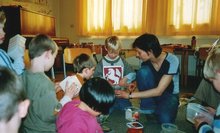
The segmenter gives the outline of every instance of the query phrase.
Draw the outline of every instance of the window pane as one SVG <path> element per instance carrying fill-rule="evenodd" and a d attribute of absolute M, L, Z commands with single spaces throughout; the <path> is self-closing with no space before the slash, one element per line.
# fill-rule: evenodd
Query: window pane
<path fill-rule="evenodd" d="M 88 31 L 92 30 L 103 29 L 104 25 L 105 16 L 106 8 L 106 0 L 88 0 L 87 7 L 88 10 L 87 11 L 88 16 L 87 23 Z"/>
<path fill-rule="evenodd" d="M 212 4 L 212 0 L 198 0 L 197 16 L 197 22 L 198 24 L 209 23 L 210 21 L 211 12 Z"/>
<path fill-rule="evenodd" d="M 127 29 L 127 30 L 139 28 L 141 24 L 142 20 L 142 9 L 143 1 L 141 0 L 112 0 L 112 22 L 114 31 L 122 30 Z"/>
<path fill-rule="evenodd" d="M 193 2 L 196 0 L 186 0 L 182 1 L 183 3 L 183 23 L 186 24 L 191 24 L 192 20 L 193 10 Z"/>
<path fill-rule="evenodd" d="M 178 29 L 183 25 L 191 25 L 191 28 L 194 28 L 196 25 L 201 24 L 210 23 L 211 15 L 212 4 L 212 0 L 173 0 L 173 20 L 172 20 L 174 25 L 176 29 Z"/>

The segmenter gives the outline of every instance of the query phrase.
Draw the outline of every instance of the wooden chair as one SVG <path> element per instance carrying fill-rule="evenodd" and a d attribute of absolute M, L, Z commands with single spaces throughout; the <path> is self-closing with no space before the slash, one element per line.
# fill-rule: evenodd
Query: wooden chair
<path fill-rule="evenodd" d="M 65 79 L 67 75 L 66 70 L 66 64 L 70 64 L 73 65 L 73 60 L 79 55 L 83 53 L 88 55 L 90 56 L 94 55 L 93 54 L 90 48 L 68 48 L 68 47 L 64 49 L 63 60 L 64 77 Z"/>
<path fill-rule="evenodd" d="M 30 66 L 30 59 L 28 53 L 28 49 L 25 49 L 24 56 L 24 60 L 25 68 L 29 68 Z"/>

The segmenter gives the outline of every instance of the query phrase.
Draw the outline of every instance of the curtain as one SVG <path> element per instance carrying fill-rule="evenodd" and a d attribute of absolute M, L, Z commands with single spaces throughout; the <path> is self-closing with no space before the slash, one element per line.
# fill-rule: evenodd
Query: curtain
<path fill-rule="evenodd" d="M 166 35 L 191 35 L 195 34 L 200 35 L 213 35 L 220 34 L 220 14 L 218 13 L 220 9 L 220 3 L 216 0 L 169 0 L 168 5 L 168 17 L 167 24 Z"/>
<path fill-rule="evenodd" d="M 115 34 L 113 35 L 138 35 L 144 32 L 145 28 L 145 19 L 146 13 L 145 11 L 147 7 L 146 4 L 146 0 L 80 0 L 78 1 L 79 9 L 79 31 L 80 35 L 86 36 L 97 35 L 102 36 Z"/>
<path fill-rule="evenodd" d="M 217 0 L 78 0 L 79 10 L 79 35 L 86 36 L 106 36 L 113 35 L 134 36 L 142 34 L 146 32 L 151 33 L 158 35 L 215 35 L 220 34 L 220 13 L 218 13 L 220 9 L 220 2 Z"/>

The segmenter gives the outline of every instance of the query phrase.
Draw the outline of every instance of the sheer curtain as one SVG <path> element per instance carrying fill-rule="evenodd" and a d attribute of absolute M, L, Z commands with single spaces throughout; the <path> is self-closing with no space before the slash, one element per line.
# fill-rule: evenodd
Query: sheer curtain
<path fill-rule="evenodd" d="M 78 0 L 79 10 L 79 35 L 86 36 L 92 36 L 96 35 L 100 36 L 111 35 L 121 35 L 125 36 L 130 35 L 139 35 L 145 32 L 161 35 L 208 35 L 206 34 L 213 35 L 220 34 L 220 12 L 220 2 L 217 0 Z"/>
<path fill-rule="evenodd" d="M 170 0 L 168 4 L 169 8 L 168 13 L 169 17 L 167 28 L 167 34 L 176 35 L 190 35 L 194 34 L 203 35 L 211 35 L 220 34 L 220 14 L 218 13 L 220 9 L 220 4 L 218 0 Z"/>
<path fill-rule="evenodd" d="M 145 11 L 147 7 L 146 4 L 146 0 L 80 0 L 79 3 L 79 16 L 79 24 L 80 30 L 79 28 L 80 35 L 88 36 L 93 35 L 109 35 L 113 34 L 118 35 L 137 35 L 143 33 L 145 28 L 145 24 L 143 23 L 145 20 Z"/>

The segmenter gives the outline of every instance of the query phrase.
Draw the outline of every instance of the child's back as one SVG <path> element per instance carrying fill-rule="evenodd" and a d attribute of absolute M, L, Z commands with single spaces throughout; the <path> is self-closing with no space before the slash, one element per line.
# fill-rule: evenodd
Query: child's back
<path fill-rule="evenodd" d="M 23 126 L 26 127 L 27 131 L 22 131 L 24 132 L 45 131 L 55 132 L 55 123 L 56 117 L 54 114 L 54 110 L 58 103 L 58 99 L 57 101 L 54 87 L 55 89 L 54 83 L 43 73 L 34 73 L 29 71 L 25 71 L 22 76 L 22 78 L 24 82 L 26 90 L 26 93 L 28 97 L 31 101 L 31 105 L 29 109 L 28 114 L 26 118 L 23 122 Z"/>
<path fill-rule="evenodd" d="M 24 120 L 22 124 L 21 133 L 48 132 L 52 133 L 52 132 L 56 133 L 56 128 L 55 123 L 56 117 L 55 113 L 67 102 L 71 101 L 72 96 L 72 92 L 62 98 L 60 102 L 57 101 L 55 90 L 55 84 L 48 78 L 44 72 L 49 70 L 53 66 L 54 62 L 57 52 L 57 46 L 54 41 L 53 41 L 48 37 L 44 35 L 39 35 L 32 39 L 29 45 L 29 56 L 31 60 L 31 64 L 30 69 L 25 71 L 22 75 L 22 78 L 27 96 L 31 101 L 31 105 L 27 116 Z M 70 92 L 69 87 L 67 92 Z"/>

